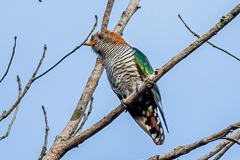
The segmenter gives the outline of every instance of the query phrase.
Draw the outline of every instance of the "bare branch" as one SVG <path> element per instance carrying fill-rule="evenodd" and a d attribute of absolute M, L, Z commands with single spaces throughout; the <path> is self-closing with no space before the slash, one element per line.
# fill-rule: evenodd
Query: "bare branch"
<path fill-rule="evenodd" d="M 240 145 L 240 142 L 237 140 L 231 137 L 224 137 L 222 138 L 233 142 L 239 145 Z"/>
<path fill-rule="evenodd" d="M 67 125 L 61 133 L 57 136 L 55 141 L 54 143 L 48 152 L 45 158 L 46 160 L 49 159 L 59 159 L 63 154 L 64 141 L 68 140 L 74 133 L 86 109 L 86 107 L 89 101 L 87 100 L 91 98 L 93 91 L 94 93 L 95 88 L 97 85 L 98 81 L 97 81 L 100 77 L 103 70 L 103 66 L 102 61 L 101 59 L 97 59 L 97 61 L 93 71 L 89 79 L 81 97 L 75 110 L 70 120 Z M 61 149 L 61 153 L 60 151 Z"/>
<path fill-rule="evenodd" d="M 231 130 L 235 130 L 239 128 L 240 128 L 240 122 L 238 122 L 233 125 L 230 126 L 223 130 L 208 137 L 202 139 L 194 143 L 188 145 L 182 146 L 180 146 L 174 149 L 168 153 L 160 155 L 155 156 L 148 159 L 149 160 L 167 160 L 176 158 L 181 156 L 182 155 L 186 154 L 195 149 L 202 146 L 214 141 L 220 139 L 228 134 Z"/>
<path fill-rule="evenodd" d="M 234 143 L 235 142 L 231 142 L 227 140 L 223 141 L 216 146 L 216 148 L 207 154 L 197 160 L 207 160 L 216 154 L 220 151 L 221 151 L 216 157 L 216 158 L 219 157 L 219 159 L 222 155 L 220 156 L 221 153 L 225 150 L 230 148 Z M 233 136 L 231 137 L 234 139 L 239 139 L 240 137 L 240 131 L 239 131 Z"/>
<path fill-rule="evenodd" d="M 18 111 L 19 105 L 19 103 L 16 107 L 13 118 L 12 119 L 11 123 L 10 123 L 7 131 L 6 134 L 1 137 L 0 136 L 0 141 L 8 136 L 10 133 L 11 128 L 16 118 L 17 113 Z M 21 94 L 22 90 L 21 84 L 21 80 L 20 80 L 19 76 L 17 76 L 17 80 L 19 88 L 17 89 L 19 90 L 18 97 L 19 98 Z"/>
<path fill-rule="evenodd" d="M 79 135 L 70 139 L 66 142 L 66 148 L 67 150 L 77 146 L 82 143 L 86 140 L 91 137 L 106 126 L 108 125 L 120 115 L 125 109 L 122 105 L 120 105 L 102 119 L 91 127 L 90 128 L 83 132 Z"/>
<path fill-rule="evenodd" d="M 96 14 L 95 16 L 95 20 L 96 20 L 92 30 L 90 32 L 84 41 L 70 52 L 61 59 L 54 65 L 46 71 L 40 75 L 33 79 L 33 81 L 37 80 L 38 79 L 46 74 L 53 69 L 58 65 L 66 58 L 72 54 L 82 46 L 88 39 L 96 27 L 97 25 L 97 23 L 98 19 Z"/>
<path fill-rule="evenodd" d="M 154 79 L 153 77 L 153 82 L 155 82 L 161 78 L 164 74 L 172 68 L 179 62 L 183 59 L 185 58 L 198 48 L 204 43 L 208 40 L 214 36 L 223 28 L 230 22 L 239 14 L 240 10 L 240 4 L 239 4 L 231 11 L 225 16 L 225 20 L 223 22 L 222 20 L 219 22 L 212 28 L 206 33 L 198 39 L 188 47 L 174 57 L 167 63 L 155 73 L 157 74 Z"/>
<path fill-rule="evenodd" d="M 101 30 L 103 30 L 107 29 L 108 23 L 109 23 L 109 19 L 111 12 L 113 6 L 114 0 L 108 0 L 108 1 L 104 15 L 102 23 Z"/>
<path fill-rule="evenodd" d="M 0 81 L 0 83 L 1 83 L 7 74 L 11 65 L 13 58 L 15 54 L 16 43 L 17 37 L 16 35 L 14 38 L 14 44 L 12 53 L 8 66 L 6 71 Z"/>
<path fill-rule="evenodd" d="M 221 158 L 235 143 L 233 142 L 229 142 L 223 149 L 213 160 L 217 160 Z M 233 136 L 231 137 L 235 139 L 240 139 L 240 131 L 239 131 Z"/>
<path fill-rule="evenodd" d="M 218 49 L 226 53 L 239 61 L 240 61 L 240 59 L 234 55 L 227 51 L 219 47 L 208 41 L 207 42 L 207 43 L 213 46 L 213 47 Z M 197 33 L 193 32 L 190 28 L 182 18 L 179 14 L 178 16 L 180 19 L 184 24 L 189 31 L 195 36 L 199 38 L 200 37 Z M 224 16 L 220 19 L 223 20 L 224 20 L 225 16 Z"/>
<path fill-rule="evenodd" d="M 136 12 L 139 7 L 140 9 L 139 5 L 139 1 L 141 0 L 131 0 L 127 8 L 122 14 L 121 18 L 117 25 L 115 27 L 114 32 L 116 32 L 122 35 L 124 29 L 132 15 Z"/>
<path fill-rule="evenodd" d="M 19 105 L 20 102 L 29 89 L 32 84 L 35 77 L 40 67 L 45 56 L 46 50 L 47 50 L 47 46 L 45 44 L 44 46 L 44 50 L 42 56 L 42 58 L 41 58 L 39 63 L 37 67 L 29 81 L 25 87 L 23 92 L 22 93 L 18 98 L 17 100 L 13 105 L 7 112 L 5 111 L 3 111 L 2 115 L 0 117 L 0 122 L 4 119 L 15 109 L 17 105 Z"/>
<path fill-rule="evenodd" d="M 42 160 L 42 158 L 46 155 L 47 145 L 47 140 L 49 129 L 47 118 L 47 114 L 45 109 L 43 105 L 42 108 L 44 115 L 46 128 L 45 129 L 45 135 L 44 144 L 40 155 L 38 159 L 38 160 Z"/>
<path fill-rule="evenodd" d="M 207 154 L 197 160 L 207 160 L 216 154 L 220 151 L 227 145 L 231 142 L 228 141 L 226 140 L 224 141 L 223 141 L 217 145 L 217 147 Z"/>
<path fill-rule="evenodd" d="M 82 118 L 88 104 L 97 85 L 104 68 L 102 60 L 99 56 L 96 61 L 96 62 L 95 66 L 83 92 L 81 97 L 75 110 L 70 121 L 62 132 L 59 136 L 68 139 L 72 136 L 74 136 L 74 134 L 73 134 L 77 128 L 77 127 L 79 123 Z M 109 0 L 107 5 L 105 13 L 103 19 L 102 28 L 105 29 L 107 29 L 104 27 L 107 27 L 109 21 L 109 17 L 113 6 L 114 0 Z"/>

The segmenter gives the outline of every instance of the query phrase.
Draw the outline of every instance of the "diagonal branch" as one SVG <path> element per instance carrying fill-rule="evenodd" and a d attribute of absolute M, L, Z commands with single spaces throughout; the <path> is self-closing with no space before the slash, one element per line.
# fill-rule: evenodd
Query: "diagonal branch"
<path fill-rule="evenodd" d="M 209 31 L 199 38 L 189 46 L 173 58 L 161 68 L 158 70 L 156 74 L 157 74 L 153 79 L 154 83 L 155 82 L 158 80 L 167 72 L 172 68 L 179 62 L 183 59 L 185 58 L 198 48 L 204 43 L 214 36 L 230 22 L 239 14 L 240 10 L 240 4 L 238 4 L 235 8 L 226 15 L 223 21 L 222 20 L 219 22 L 209 30 Z"/>
<path fill-rule="evenodd" d="M 224 52 L 234 58 L 238 60 L 239 62 L 240 60 L 240 59 L 234 55 L 227 51 L 219 47 L 208 41 L 207 42 L 207 43 L 213 46 L 213 47 L 218 49 Z M 193 32 L 190 28 L 182 18 L 181 15 L 178 15 L 178 16 L 188 30 L 195 36 L 199 38 L 200 37 L 197 33 Z M 225 17 L 224 15 L 221 19 L 223 21 Z"/>
<path fill-rule="evenodd" d="M 17 37 L 16 35 L 14 38 L 14 44 L 12 53 L 8 66 L 6 71 L 0 81 L 0 83 L 1 83 L 7 74 L 11 65 L 13 58 L 15 54 L 16 43 Z"/>
<path fill-rule="evenodd" d="M 47 50 L 47 46 L 45 44 L 44 46 L 44 50 L 41 58 L 37 67 L 29 81 L 25 87 L 24 90 L 20 96 L 19 96 L 17 100 L 13 105 L 7 112 L 5 111 L 3 111 L 2 115 L 0 117 L 0 122 L 8 116 L 17 106 L 17 104 L 18 106 L 20 102 L 31 86 L 36 75 L 40 67 L 45 56 L 46 50 Z"/>
<path fill-rule="evenodd" d="M 230 141 L 231 141 L 239 145 L 240 145 L 240 142 L 234 138 L 230 137 L 222 137 L 222 138 L 227 140 Z"/>
<path fill-rule="evenodd" d="M 126 108 L 122 105 L 120 105 L 117 107 L 111 112 L 98 122 L 88 129 L 83 132 L 77 136 L 70 139 L 66 142 L 66 147 L 68 151 L 70 149 L 77 146 L 82 143 L 86 140 L 91 137 L 102 129 L 108 125 L 120 115 L 125 109 Z"/>
<path fill-rule="evenodd" d="M 215 149 L 214 149 L 207 154 L 197 160 L 207 160 L 216 154 L 229 144 L 229 141 L 225 140 L 226 141 L 223 141 L 217 145 Z"/>
<path fill-rule="evenodd" d="M 76 129 L 81 118 L 81 114 L 83 109 L 81 107 L 81 103 L 79 102 L 77 106 L 71 119 L 60 135 L 56 138 L 55 143 L 58 143 L 58 141 L 62 141 L 61 140 L 64 136 L 64 139 L 68 139 L 73 134 Z M 57 65 L 68 56 L 73 53 L 85 43 L 95 28 L 97 24 L 97 16 L 95 16 L 96 21 L 94 25 L 92 30 L 91 31 L 88 35 L 86 39 L 78 46 L 75 49 L 65 56 L 57 63 L 52 67 L 50 69 L 55 67 Z M 40 79 L 40 76 L 45 75 L 43 74 L 37 77 L 37 78 L 39 77 Z M 83 103 L 87 103 L 86 104 L 88 103 L 84 101 Z M 81 97 L 80 102 L 82 98 L 83 97 Z M 91 78 L 90 76 L 89 81 Z M 86 90 L 87 89 L 83 90 L 86 91 Z M 45 73 L 47 73 L 46 71 Z"/>
<path fill-rule="evenodd" d="M 223 141 L 216 146 L 216 148 L 212 150 L 212 151 L 200 158 L 197 160 L 207 160 L 219 152 L 220 152 L 216 157 L 216 158 L 225 150 L 227 149 L 225 148 L 229 149 L 234 143 L 235 142 L 231 142 L 227 140 L 225 140 Z M 236 140 L 240 138 L 240 132 L 239 130 L 236 134 L 231 137 L 232 138 Z M 220 155 L 219 159 L 221 157 Z"/>
<path fill-rule="evenodd" d="M 96 63 L 91 75 L 87 82 L 86 86 L 83 92 L 75 110 L 71 118 L 71 119 L 65 128 L 59 136 L 68 139 L 72 136 L 74 136 L 74 133 L 78 126 L 83 116 L 87 106 L 97 85 L 102 73 L 104 68 L 102 60 L 99 56 L 96 61 Z M 106 28 L 107 26 L 109 21 L 109 17 L 113 6 L 114 0 L 109 0 L 104 14 L 102 25 L 101 29 L 108 29 Z"/>
<path fill-rule="evenodd" d="M 222 150 L 213 160 L 217 160 L 221 158 L 235 143 L 233 142 L 229 142 Z M 235 139 L 240 139 L 240 131 L 239 131 L 233 136 L 231 137 Z"/>
<path fill-rule="evenodd" d="M 155 156 L 148 159 L 149 160 L 167 160 L 176 158 L 181 156 L 182 155 L 186 154 L 195 149 L 202 146 L 214 141 L 220 139 L 225 136 L 233 130 L 240 128 L 240 122 L 234 123 L 236 124 L 231 125 L 225 129 L 208 137 L 202 139 L 194 143 L 188 145 L 182 146 L 180 146 L 174 149 L 168 153 L 160 155 Z"/>

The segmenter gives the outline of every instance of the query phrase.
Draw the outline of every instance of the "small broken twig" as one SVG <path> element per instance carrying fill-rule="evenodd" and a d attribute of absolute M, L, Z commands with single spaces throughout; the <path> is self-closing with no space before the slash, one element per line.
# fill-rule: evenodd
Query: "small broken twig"
<path fill-rule="evenodd" d="M 240 59 L 234 55 L 227 51 L 219 47 L 208 41 L 207 42 L 207 43 L 213 46 L 213 47 L 218 49 L 224 52 L 234 58 L 238 60 L 239 62 L 240 60 Z M 178 15 L 178 16 L 188 30 L 195 36 L 199 38 L 201 37 L 196 33 L 190 29 L 190 28 L 182 18 L 181 15 Z M 225 17 L 224 15 L 223 17 Z"/>

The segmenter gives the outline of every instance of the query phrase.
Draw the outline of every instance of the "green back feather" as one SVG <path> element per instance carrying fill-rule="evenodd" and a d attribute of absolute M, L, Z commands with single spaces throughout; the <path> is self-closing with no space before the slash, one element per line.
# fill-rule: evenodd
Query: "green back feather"
<path fill-rule="evenodd" d="M 141 73 L 144 79 L 147 75 L 153 74 L 154 72 L 154 71 L 148 59 L 142 52 L 135 48 L 133 48 L 135 51 L 135 57 L 137 65 Z M 155 96 L 156 96 L 158 101 L 161 101 L 159 89 L 158 89 L 157 85 L 154 85 L 153 89 L 152 91 Z"/>
<path fill-rule="evenodd" d="M 135 51 L 135 56 L 136 62 L 140 70 L 142 75 L 145 77 L 147 73 L 148 74 L 153 74 L 154 71 L 149 61 L 148 60 L 148 59 L 142 52 L 135 48 L 133 48 Z"/>

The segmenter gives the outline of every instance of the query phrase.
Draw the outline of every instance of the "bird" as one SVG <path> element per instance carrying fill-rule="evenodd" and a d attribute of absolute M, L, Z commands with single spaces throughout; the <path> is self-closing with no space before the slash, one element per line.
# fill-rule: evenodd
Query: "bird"
<path fill-rule="evenodd" d="M 112 89 L 121 101 L 126 98 L 132 93 L 137 90 L 146 79 L 149 76 L 153 75 L 154 71 L 148 59 L 141 51 L 136 48 L 130 46 L 118 33 L 107 30 L 102 30 L 92 35 L 90 41 L 84 44 L 92 47 L 96 54 L 97 54 L 102 58 L 107 75 L 108 79 Z M 152 88 L 148 90 L 136 100 L 133 103 L 131 107 L 127 107 L 127 110 L 136 122 L 152 139 L 157 146 L 163 144 L 165 138 L 163 126 L 159 117 L 158 112 L 159 110 L 167 131 L 168 133 L 168 127 L 164 115 L 162 107 L 161 98 L 158 86 L 155 83 Z"/>

